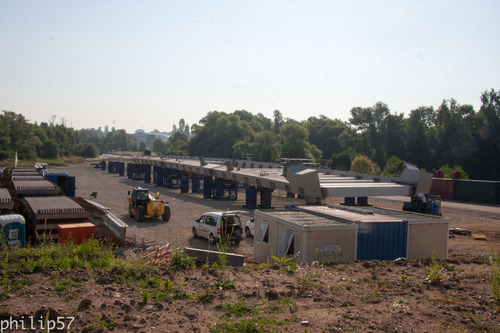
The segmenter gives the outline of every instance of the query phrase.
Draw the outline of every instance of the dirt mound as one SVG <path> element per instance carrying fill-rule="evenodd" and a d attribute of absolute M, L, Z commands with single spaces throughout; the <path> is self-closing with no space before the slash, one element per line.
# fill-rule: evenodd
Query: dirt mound
<path fill-rule="evenodd" d="M 369 331 L 379 332 L 396 331 L 500 331 L 500 304 L 494 299 L 489 280 L 492 268 L 485 258 L 451 254 L 450 260 L 434 264 L 430 261 L 395 261 L 387 262 L 373 261 L 346 263 L 316 264 L 301 264 L 295 267 L 249 264 L 243 267 L 219 269 L 206 267 L 189 270 L 172 269 L 164 267 L 149 271 L 137 271 L 125 269 L 56 271 L 33 274 L 15 273 L 10 278 L 29 286 L 23 290 L 11 292 L 0 308 L 2 314 L 0 318 L 4 331 L 11 331 L 17 322 L 19 331 L 42 331 L 46 325 L 51 331 L 94 332 L 113 331 L 120 332 L 245 332 L 301 331 L 316 332 Z"/>

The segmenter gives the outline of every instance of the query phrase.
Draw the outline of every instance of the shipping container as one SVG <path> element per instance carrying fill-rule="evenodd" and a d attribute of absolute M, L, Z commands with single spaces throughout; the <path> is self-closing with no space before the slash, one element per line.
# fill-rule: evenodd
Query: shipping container
<path fill-rule="evenodd" d="M 460 201 L 464 201 L 480 203 L 493 204 L 500 204 L 500 181 L 491 181 L 469 180 L 456 180 L 455 191 L 455 200 Z"/>
<path fill-rule="evenodd" d="M 93 234 L 96 226 L 92 223 L 88 222 L 89 223 L 84 223 L 64 224 L 58 225 L 58 242 L 63 243 L 71 241 L 76 244 L 81 244 L 85 240 L 91 238 Z"/>
<path fill-rule="evenodd" d="M 0 247 L 5 246 L 12 247 L 17 246 L 22 247 L 26 247 L 26 237 L 25 220 L 23 216 L 16 214 L 9 215 L 0 215 L 0 226 L 1 232 Z"/>
<path fill-rule="evenodd" d="M 67 175 L 66 173 L 58 173 L 46 172 L 48 173 L 44 173 L 45 178 L 49 181 L 58 186 L 63 191 L 66 196 L 73 197 L 75 196 L 75 177 Z"/>
<path fill-rule="evenodd" d="M 431 189 L 430 190 L 430 194 L 435 195 L 439 195 L 442 199 L 449 200 L 454 200 L 455 198 L 455 179 L 443 178 L 433 178 L 432 181 Z"/>

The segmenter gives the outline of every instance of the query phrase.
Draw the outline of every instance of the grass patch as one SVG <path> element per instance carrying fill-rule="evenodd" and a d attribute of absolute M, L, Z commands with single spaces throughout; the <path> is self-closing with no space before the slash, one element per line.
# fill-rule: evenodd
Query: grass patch
<path fill-rule="evenodd" d="M 81 284 L 77 282 L 70 278 L 66 279 L 61 277 L 60 274 L 57 274 L 53 276 L 53 280 L 54 286 L 53 290 L 59 292 L 65 292 L 66 294 L 63 299 L 67 300 L 76 299 L 79 295 L 79 294 L 76 290 L 80 285 Z"/>
<path fill-rule="evenodd" d="M 12 248 L 2 247 L 0 250 L 0 260 L 2 268 L 0 298 L 5 298 L 10 293 L 18 292 L 30 284 L 28 280 L 24 279 L 17 280 L 12 278 L 12 272 L 17 271 L 32 272 L 68 270 L 75 269 L 112 268 L 120 262 L 115 258 L 111 249 L 106 247 L 96 240 L 92 239 L 79 245 L 71 244 L 63 244 L 45 243 L 39 246 L 30 246 L 26 248 Z M 62 291 L 75 288 L 75 281 L 65 280 L 57 278 L 55 282 L 55 291 Z"/>
<path fill-rule="evenodd" d="M 256 302 L 247 303 L 243 298 L 235 302 L 224 303 L 220 310 L 224 312 L 224 315 L 220 317 L 216 323 L 207 324 L 208 331 L 213 333 L 222 332 L 275 332 L 286 331 L 290 321 L 295 317 L 291 314 L 290 318 L 279 318 L 285 313 L 290 313 L 289 308 L 295 305 L 289 297 L 283 299 L 271 302 L 264 302 L 260 304 Z"/>
<path fill-rule="evenodd" d="M 254 315 L 258 313 L 255 304 L 249 304 L 251 305 L 246 304 L 244 300 L 241 298 L 238 302 L 234 303 L 225 303 L 223 306 L 223 311 L 224 311 L 226 315 L 234 315 L 242 317 L 243 316 L 250 315 Z"/>
<path fill-rule="evenodd" d="M 88 328 L 93 329 L 105 329 L 112 330 L 115 328 L 116 324 L 113 318 L 107 318 L 105 315 L 95 318 L 93 322 L 87 324 Z"/>
<path fill-rule="evenodd" d="M 30 246 L 26 248 L 15 248 L 3 249 L 0 253 L 0 259 L 4 262 L 8 257 L 8 269 L 14 270 L 29 271 L 34 273 L 44 271 L 59 270 L 82 269 L 105 268 L 112 268 L 117 264 L 117 260 L 114 255 L 111 248 L 105 246 L 95 239 L 91 239 L 79 245 L 71 244 L 73 243 L 65 244 L 45 243 L 38 246 Z"/>
<path fill-rule="evenodd" d="M 33 167 L 37 163 L 46 163 L 49 165 L 54 165 L 75 164 L 84 162 L 87 158 L 79 156 L 66 156 L 55 159 L 48 159 L 50 160 L 39 158 L 32 160 L 18 160 L 17 167 Z M 0 165 L 5 166 L 10 168 L 14 168 L 15 162 L 13 157 L 8 159 L 4 159 L 0 161 Z"/>
<path fill-rule="evenodd" d="M 377 292 L 371 292 L 364 294 L 362 297 L 362 301 L 367 304 L 376 304 L 381 302 L 382 300 L 382 296 Z"/>
<path fill-rule="evenodd" d="M 236 289 L 235 285 L 234 284 L 234 280 L 226 280 L 224 281 L 218 282 L 214 282 L 213 285 L 216 289 L 221 290 L 225 290 Z"/>

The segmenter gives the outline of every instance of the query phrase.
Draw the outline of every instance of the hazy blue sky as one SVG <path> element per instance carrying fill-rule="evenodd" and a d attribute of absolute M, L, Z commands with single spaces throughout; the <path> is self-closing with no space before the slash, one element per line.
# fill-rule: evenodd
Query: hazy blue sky
<path fill-rule="evenodd" d="M 59 123 L 63 117 L 73 128 L 88 128 L 109 125 L 132 132 L 136 129 L 169 131 L 182 118 L 191 126 L 212 110 L 231 112 L 242 109 L 271 118 L 276 108 L 286 117 L 298 120 L 323 115 L 348 121 L 352 106 L 369 107 L 380 101 L 386 103 L 393 113 L 406 113 L 422 105 L 438 107 L 443 99 L 455 98 L 460 104 L 471 104 L 478 110 L 480 93 L 490 89 L 500 90 L 500 19 L 500 1 L 438 1 L 365 1 L 265 0 L 259 1 L 213 0 L 190 1 L 24 0 L 0 0 L 0 109 L 21 113 L 32 122 L 48 122 L 52 114 Z"/>

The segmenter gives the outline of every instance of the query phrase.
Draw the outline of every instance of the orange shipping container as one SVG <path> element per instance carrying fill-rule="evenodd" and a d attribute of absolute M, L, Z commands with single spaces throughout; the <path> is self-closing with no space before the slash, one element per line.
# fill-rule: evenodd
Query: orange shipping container
<path fill-rule="evenodd" d="M 76 244 L 80 244 L 86 239 L 91 238 L 95 229 L 95 225 L 89 222 L 88 223 L 84 223 L 66 224 L 58 225 L 58 242 L 61 243 L 67 242 L 71 240 Z"/>

